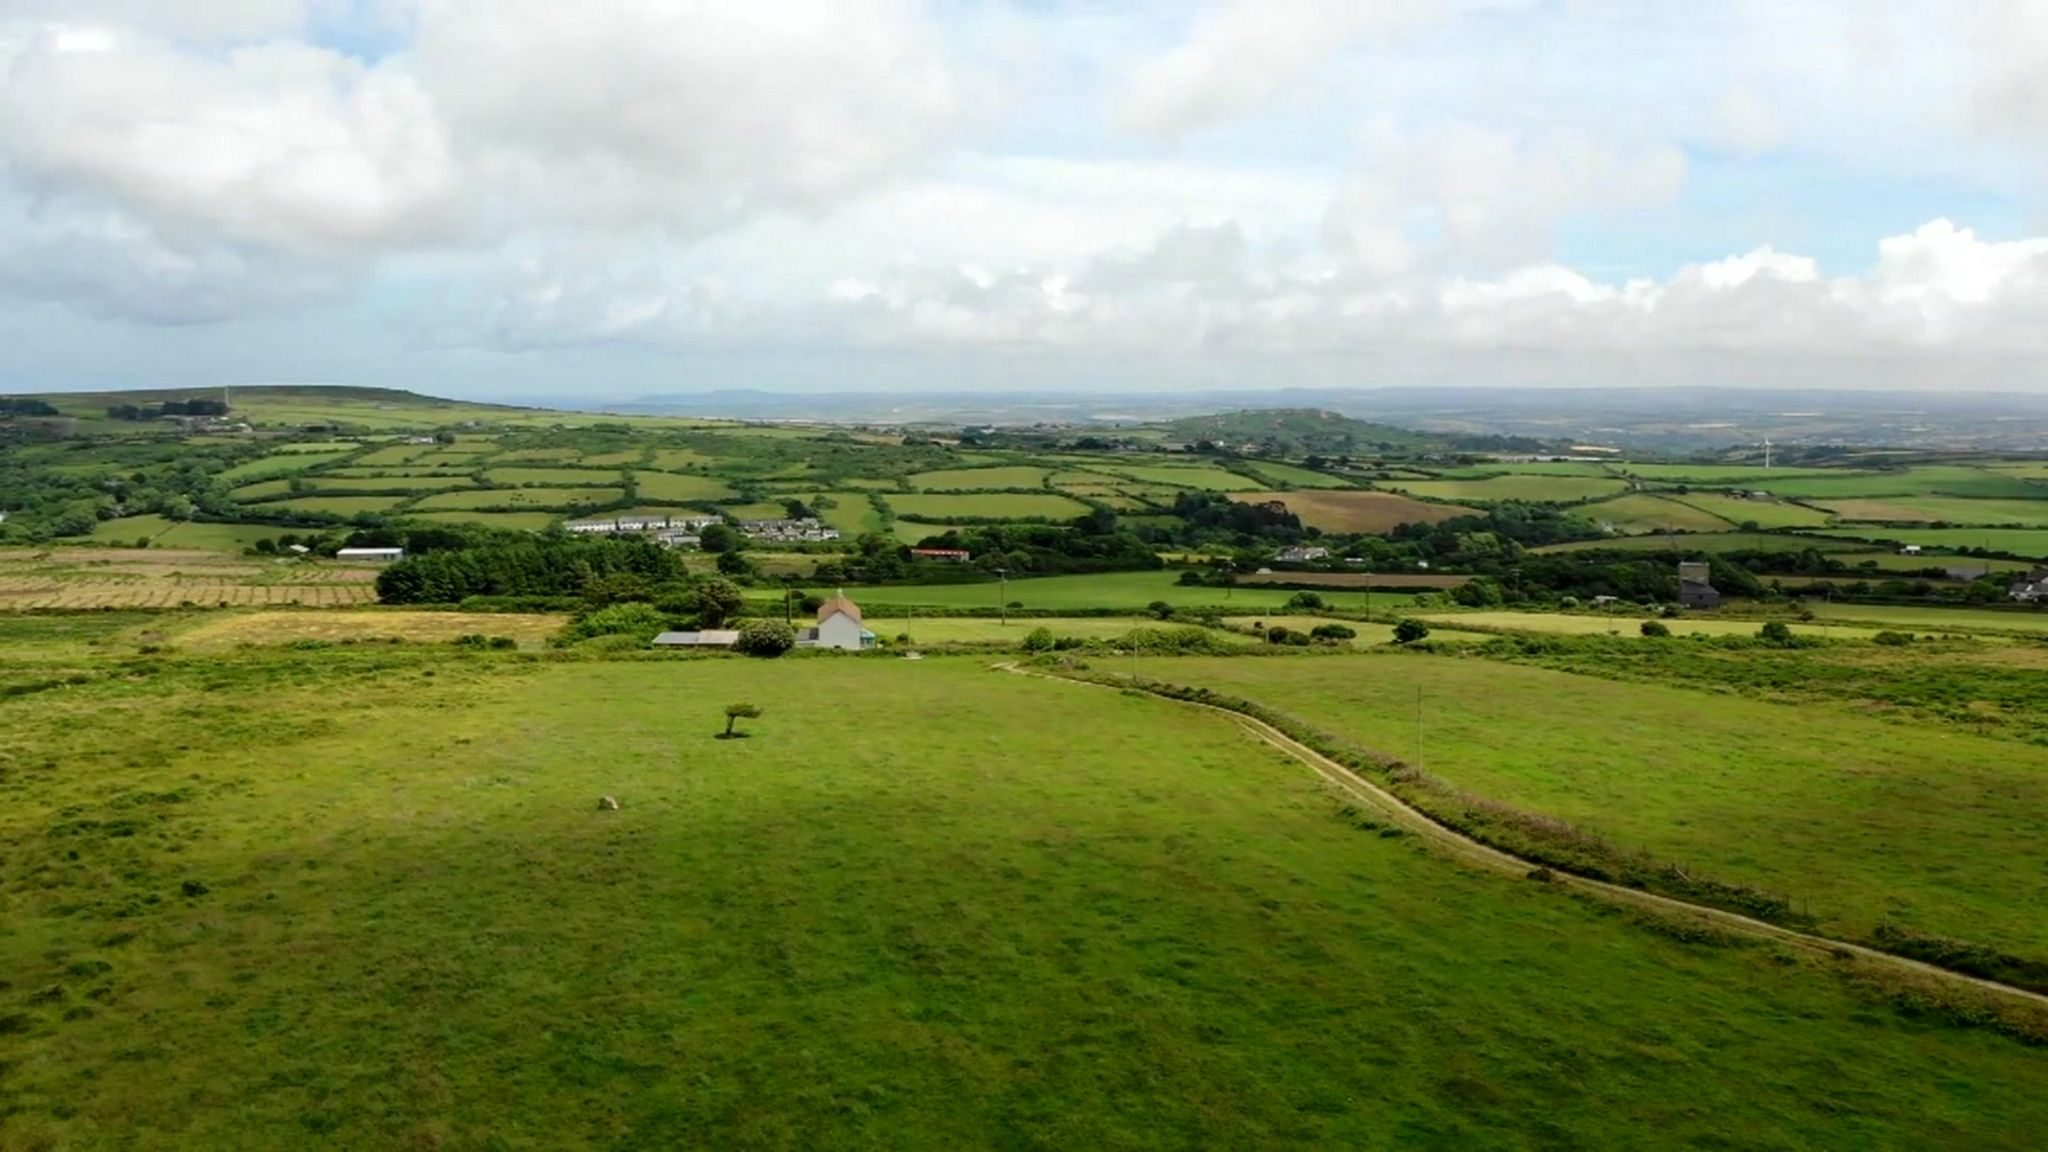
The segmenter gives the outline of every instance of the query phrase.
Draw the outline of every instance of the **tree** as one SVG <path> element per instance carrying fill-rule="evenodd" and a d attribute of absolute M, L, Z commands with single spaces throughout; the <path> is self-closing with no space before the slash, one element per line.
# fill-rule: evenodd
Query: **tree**
<path fill-rule="evenodd" d="M 719 553 L 716 565 L 719 572 L 724 575 L 739 577 L 752 576 L 755 572 L 754 566 L 743 553 L 737 550 L 727 550 Z"/>
<path fill-rule="evenodd" d="M 1657 620 L 1646 620 L 1641 623 L 1639 629 L 1642 636 L 1651 638 L 1668 637 L 1672 634 L 1668 626 Z"/>
<path fill-rule="evenodd" d="M 1792 645 L 1794 638 L 1789 626 L 1784 621 L 1772 620 L 1762 625 L 1757 634 L 1758 639 L 1773 646 L 1788 647 Z"/>
<path fill-rule="evenodd" d="M 1148 604 L 1147 611 L 1156 618 L 1163 620 L 1170 618 L 1174 613 L 1174 609 L 1171 604 L 1163 600 L 1154 600 Z"/>
<path fill-rule="evenodd" d="M 695 586 L 691 599 L 699 628 L 720 628 L 744 608 L 744 597 L 739 587 L 728 580 L 714 578 L 703 581 Z"/>
<path fill-rule="evenodd" d="M 754 719 L 761 716 L 762 710 L 756 705 L 749 703 L 732 703 L 723 708 L 726 719 L 726 728 L 718 737 L 722 739 L 742 738 L 747 734 L 735 731 L 736 722 L 740 719 Z"/>
<path fill-rule="evenodd" d="M 1335 623 L 1326 623 L 1315 626 L 1310 633 L 1314 639 L 1334 642 L 1355 639 L 1357 635 L 1356 631 L 1347 625 Z"/>
<path fill-rule="evenodd" d="M 650 604 L 636 602 L 616 604 L 580 615 L 565 631 L 564 640 L 575 641 L 610 635 L 631 635 L 643 642 L 650 641 L 665 629 L 667 621 L 661 613 Z"/>
<path fill-rule="evenodd" d="M 1401 620 L 1395 627 L 1394 636 L 1396 643 L 1405 645 L 1421 641 L 1429 635 L 1429 626 L 1420 619 L 1409 617 Z"/>
<path fill-rule="evenodd" d="M 777 620 L 752 620 L 740 629 L 734 650 L 746 655 L 763 658 L 779 657 L 795 646 L 795 632 L 789 625 Z"/>
<path fill-rule="evenodd" d="M 739 533 L 729 525 L 721 523 L 708 525 L 700 532 L 699 545 L 703 551 L 713 553 L 722 553 L 739 549 L 743 543 Z"/>
<path fill-rule="evenodd" d="M 1024 637 L 1021 646 L 1024 651 L 1033 652 L 1051 651 L 1055 646 L 1056 638 L 1048 627 L 1040 626 L 1035 628 Z"/>
<path fill-rule="evenodd" d="M 1292 595 L 1286 603 L 1285 607 L 1292 610 L 1320 611 L 1326 607 L 1326 602 L 1319 594 L 1311 591 L 1301 591 Z"/>

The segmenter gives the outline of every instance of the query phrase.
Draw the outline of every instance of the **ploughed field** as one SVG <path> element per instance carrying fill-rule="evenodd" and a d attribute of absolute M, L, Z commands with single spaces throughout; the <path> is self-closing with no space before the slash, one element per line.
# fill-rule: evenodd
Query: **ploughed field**
<path fill-rule="evenodd" d="M 1359 812 L 1223 716 L 1144 696 L 1015 676 L 967 659 L 560 659 L 428 647 L 229 652 L 206 660 L 90 651 L 94 618 L 2 619 L 0 852 L 0 1147 L 1234 1147 L 2025 1146 L 2048 1122 L 2039 1053 L 1999 1034 L 1900 1011 L 1811 960 L 1666 930 L 1538 884 L 1464 870 Z M 1695 777 L 1713 766 L 1645 757 L 1588 795 L 1588 811 L 1641 828 L 1769 817 L 1746 793 L 1776 777 L 1831 835 L 1859 853 L 1859 824 L 1896 764 Z M 1469 668 L 1448 658 L 1171 661 L 1176 678 L 1251 674 L 1262 691 L 1343 702 L 1340 719 L 1402 721 L 1409 683 L 1476 712 L 1539 699 L 1516 683 L 1431 683 Z M 1576 765 L 1684 718 L 1670 698 L 1609 699 L 1601 682 L 1560 676 L 1545 695 Z M 1967 777 L 1984 790 L 1979 849 L 1997 851 L 2030 805 L 2025 763 L 2005 749 Z M 1990 875 L 1966 875 L 1914 891 L 1915 916 L 1966 893 L 1980 913 L 2013 912 L 2034 876 Z M 1443 770 L 1537 803 L 1561 794 L 1538 767 L 1515 759 L 1481 779 L 1446 732 Z M 1929 849 L 1957 843 L 1947 806 L 1894 830 Z M 744 740 L 713 739 L 731 701 L 762 705 Z M 1749 720 L 1714 718 L 1709 748 Z"/>

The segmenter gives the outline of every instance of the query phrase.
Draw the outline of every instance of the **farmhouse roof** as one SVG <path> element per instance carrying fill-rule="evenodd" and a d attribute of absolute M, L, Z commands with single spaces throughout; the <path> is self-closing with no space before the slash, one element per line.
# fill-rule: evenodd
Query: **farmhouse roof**
<path fill-rule="evenodd" d="M 840 593 L 820 606 L 817 613 L 817 621 L 821 624 L 835 614 L 844 613 L 857 623 L 862 621 L 861 611 L 855 603 Z"/>
<path fill-rule="evenodd" d="M 729 647 L 737 643 L 739 634 L 737 630 L 705 630 L 701 631 L 665 631 L 655 637 L 652 643 L 658 646 L 704 646 Z"/>

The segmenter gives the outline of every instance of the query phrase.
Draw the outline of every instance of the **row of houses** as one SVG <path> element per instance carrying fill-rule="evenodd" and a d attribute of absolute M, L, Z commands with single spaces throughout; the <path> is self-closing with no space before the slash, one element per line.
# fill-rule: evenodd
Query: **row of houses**
<path fill-rule="evenodd" d="M 649 515 L 567 521 L 563 525 L 564 530 L 573 534 L 601 534 L 679 531 L 699 532 L 708 525 L 722 522 L 722 516 L 694 514 L 673 516 L 663 515 Z"/>
<path fill-rule="evenodd" d="M 816 518 L 792 519 L 745 520 L 740 522 L 739 530 L 752 540 L 770 543 L 812 543 L 840 540 L 839 530 L 824 525 Z"/>
<path fill-rule="evenodd" d="M 2009 587 L 2009 596 L 2014 602 L 2031 603 L 2048 603 L 2048 568 L 2034 569 L 2024 576 L 2016 579 Z"/>

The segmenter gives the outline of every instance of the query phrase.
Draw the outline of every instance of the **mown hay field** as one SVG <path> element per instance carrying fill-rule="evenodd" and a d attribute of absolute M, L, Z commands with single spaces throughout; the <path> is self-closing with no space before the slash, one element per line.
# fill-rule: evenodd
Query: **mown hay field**
<path fill-rule="evenodd" d="M 114 581 L 74 580 L 35 582 L 12 580 L 0 582 L 0 610 L 51 609 L 84 610 L 138 608 L 288 606 L 342 607 L 375 602 L 375 587 L 364 583 L 262 584 L 194 579 L 190 580 L 126 580 Z"/>
<path fill-rule="evenodd" d="M 1300 518 L 1304 525 L 1332 532 L 1363 533 L 1387 533 L 1404 523 L 1437 523 L 1463 515 L 1477 514 L 1471 509 L 1453 505 L 1428 503 L 1395 493 L 1358 490 L 1315 490 L 1282 492 L 1257 492 L 1234 496 L 1238 500 L 1251 503 L 1279 502 Z"/>
<path fill-rule="evenodd" d="M 1831 501 L 1824 505 L 1844 521 L 1913 522 L 1944 522 L 1961 525 L 2007 525 L 2023 527 L 2048 527 L 2048 485 L 2042 485 L 2042 499 L 2031 500 L 1954 498 L 1950 497 L 1902 497 L 1879 500 L 1855 500 Z"/>
<path fill-rule="evenodd" d="M 212 613 L 200 618 L 192 626 L 173 632 L 170 640 L 181 649 L 206 653 L 241 646 L 276 646 L 296 641 L 363 642 L 396 640 L 415 643 L 449 642 L 463 636 L 510 637 L 526 648 L 539 648 L 559 632 L 569 617 L 545 614 L 477 613 L 362 608 L 344 612 L 308 610 Z"/>
<path fill-rule="evenodd" d="M 1877 526 L 1838 526 L 1814 531 L 1828 536 L 1870 541 L 1880 541 L 1946 549 L 1980 548 L 2035 560 L 2048 559 L 2048 529 L 1966 528 L 1901 528 Z"/>
<path fill-rule="evenodd" d="M 1631 534 L 1677 531 L 1698 532 L 1724 531 L 1735 526 L 1721 516 L 1684 502 L 1645 493 L 1634 493 L 1583 506 L 1578 513 L 1599 523 L 1610 524 L 1617 530 Z"/>
<path fill-rule="evenodd" d="M 327 514 L 346 517 L 360 514 L 388 512 L 407 500 L 404 496 L 307 496 L 275 501 L 269 506 L 299 512 Z"/>
<path fill-rule="evenodd" d="M 1830 523 L 1832 518 L 1828 512 L 1795 504 L 1771 500 L 1756 500 L 1704 492 L 1691 492 L 1683 494 L 1664 493 L 1666 498 L 1719 517 L 1731 525 L 1754 524 L 1757 528 L 1769 529 L 1817 527 Z"/>
<path fill-rule="evenodd" d="M 535 487 L 486 489 L 433 494 L 417 501 L 412 507 L 421 511 L 474 510 L 573 509 L 612 503 L 624 498 L 624 491 L 618 487 L 550 488 Z"/>
<path fill-rule="evenodd" d="M 1544 634 L 1641 636 L 1640 624 L 1653 619 L 1665 625 L 1675 636 L 1754 636 L 1762 625 L 1760 621 L 1691 616 L 1669 619 L 1633 612 L 1585 614 L 1479 610 L 1466 612 L 1428 614 L 1421 617 L 1433 624 L 1500 629 Z M 1838 639 L 1869 639 L 1878 629 L 1832 624 L 1794 622 L 1789 625 L 1796 634 Z"/>
<path fill-rule="evenodd" d="M 1491 502 L 1510 501 L 1534 503 L 1570 503 L 1623 492 L 1628 486 L 1626 481 L 1615 478 L 1567 476 L 1539 476 L 1506 474 L 1473 480 L 1393 480 L 1376 482 L 1389 489 L 1438 500 Z"/>
<path fill-rule="evenodd" d="M 1197 490 L 1223 492 L 1254 491 L 1263 486 L 1259 481 L 1221 468 L 1205 466 L 1164 466 L 1130 465 L 1118 462 L 1100 464 L 1100 470 L 1148 483 Z"/>
<path fill-rule="evenodd" d="M 990 671 L 982 659 L 568 662 L 413 645 L 156 658 L 150 676 L 91 676 L 62 690 L 0 699 L 8 760 L 0 1047 L 0 1145 L 11 1147 L 1190 1147 L 1518 1146 L 1538 1131 L 1560 1146 L 2027 1146 L 2048 1121 L 2037 1053 L 1997 1035 L 1896 1012 L 1809 961 L 1670 935 L 1537 884 L 1469 871 L 1391 833 L 1223 717 L 1158 701 Z M 744 740 L 713 740 L 728 699 L 764 705 Z M 858 699 L 860 724 L 814 723 Z M 1238 662 L 1338 666 L 1363 657 Z"/>
<path fill-rule="evenodd" d="M 633 474 L 640 498 L 651 500 L 686 502 L 697 502 L 723 500 L 732 496 L 733 490 L 725 484 L 712 478 L 651 471 L 640 471 Z"/>
<path fill-rule="evenodd" d="M 908 478 L 909 486 L 920 490 L 939 491 L 974 489 L 1023 488 L 1042 488 L 1051 469 L 1046 466 L 1032 465 L 1028 466 L 1002 466 L 932 471 L 915 474 Z"/>

